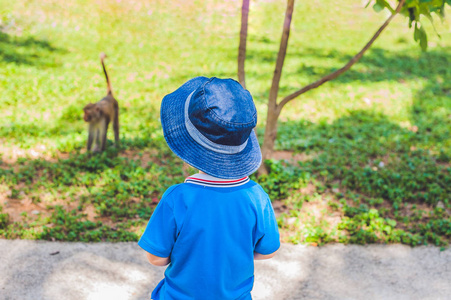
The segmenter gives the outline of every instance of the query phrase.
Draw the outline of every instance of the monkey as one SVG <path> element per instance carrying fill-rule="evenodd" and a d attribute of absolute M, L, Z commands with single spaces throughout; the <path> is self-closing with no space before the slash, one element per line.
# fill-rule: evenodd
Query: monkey
<path fill-rule="evenodd" d="M 111 85 L 105 66 L 104 61 L 106 57 L 105 53 L 101 53 L 100 58 L 107 84 L 107 95 L 97 102 L 88 104 L 83 108 L 84 114 L 84 121 L 89 123 L 87 147 L 87 151 L 91 151 L 92 144 L 95 143 L 92 152 L 100 152 L 104 151 L 106 147 L 108 126 L 111 120 L 113 122 L 113 126 L 115 142 L 115 147 L 119 147 L 119 109 L 117 100 L 113 96 Z"/>

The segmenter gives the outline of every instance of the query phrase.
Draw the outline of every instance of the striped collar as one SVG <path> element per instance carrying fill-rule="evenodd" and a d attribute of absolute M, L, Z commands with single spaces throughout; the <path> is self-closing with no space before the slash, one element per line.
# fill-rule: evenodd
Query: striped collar
<path fill-rule="evenodd" d="M 223 179 L 215 177 L 212 176 L 207 174 L 197 173 L 185 179 L 185 183 L 190 183 L 204 186 L 215 187 L 223 187 L 221 188 L 230 187 L 234 187 L 242 185 L 246 183 L 250 180 L 248 176 L 244 177 L 240 179 Z"/>

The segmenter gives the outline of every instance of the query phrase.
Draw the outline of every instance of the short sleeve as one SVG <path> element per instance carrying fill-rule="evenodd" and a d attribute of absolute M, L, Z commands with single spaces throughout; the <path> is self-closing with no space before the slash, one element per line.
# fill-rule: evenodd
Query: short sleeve
<path fill-rule="evenodd" d="M 158 257 L 169 257 L 176 239 L 176 224 L 172 208 L 170 204 L 170 193 L 172 189 L 168 189 L 163 196 L 153 213 L 149 221 L 145 230 L 138 243 L 138 245 L 146 251 Z"/>
<path fill-rule="evenodd" d="M 263 234 L 262 235 L 256 244 L 254 251 L 260 254 L 267 255 L 272 253 L 278 250 L 280 246 L 280 239 L 277 222 L 275 216 L 270 200 L 269 199 L 263 211 L 262 219 L 258 221 L 260 229 L 259 231 Z"/>

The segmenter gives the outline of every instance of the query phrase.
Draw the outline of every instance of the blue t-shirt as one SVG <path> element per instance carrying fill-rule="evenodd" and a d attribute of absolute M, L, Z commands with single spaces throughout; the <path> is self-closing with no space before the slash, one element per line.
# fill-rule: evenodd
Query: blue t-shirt
<path fill-rule="evenodd" d="M 184 183 L 172 186 L 164 194 L 148 223 L 145 231 L 138 243 L 147 252 L 160 257 L 170 257 L 171 261 L 165 272 L 165 277 L 152 292 L 152 299 L 174 299 L 178 300 L 189 299 L 251 299 L 250 293 L 253 287 L 254 275 L 254 266 L 253 253 L 270 254 L 276 251 L 280 245 L 278 227 L 269 197 L 259 185 L 247 177 L 236 180 L 223 180 L 204 174 L 197 174 L 187 178 Z"/>

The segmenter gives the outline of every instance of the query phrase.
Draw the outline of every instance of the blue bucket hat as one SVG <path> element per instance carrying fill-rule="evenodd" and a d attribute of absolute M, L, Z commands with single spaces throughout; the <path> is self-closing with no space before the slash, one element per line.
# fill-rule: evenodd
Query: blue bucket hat
<path fill-rule="evenodd" d="M 184 161 L 194 167 L 212 176 L 225 179 L 238 179 L 252 174 L 259 168 L 262 158 L 257 138 L 253 130 L 257 123 L 257 112 L 251 94 L 236 81 L 232 79 L 197 77 L 188 81 L 172 93 L 165 96 L 162 101 L 160 114 L 164 136 L 171 150 Z"/>

